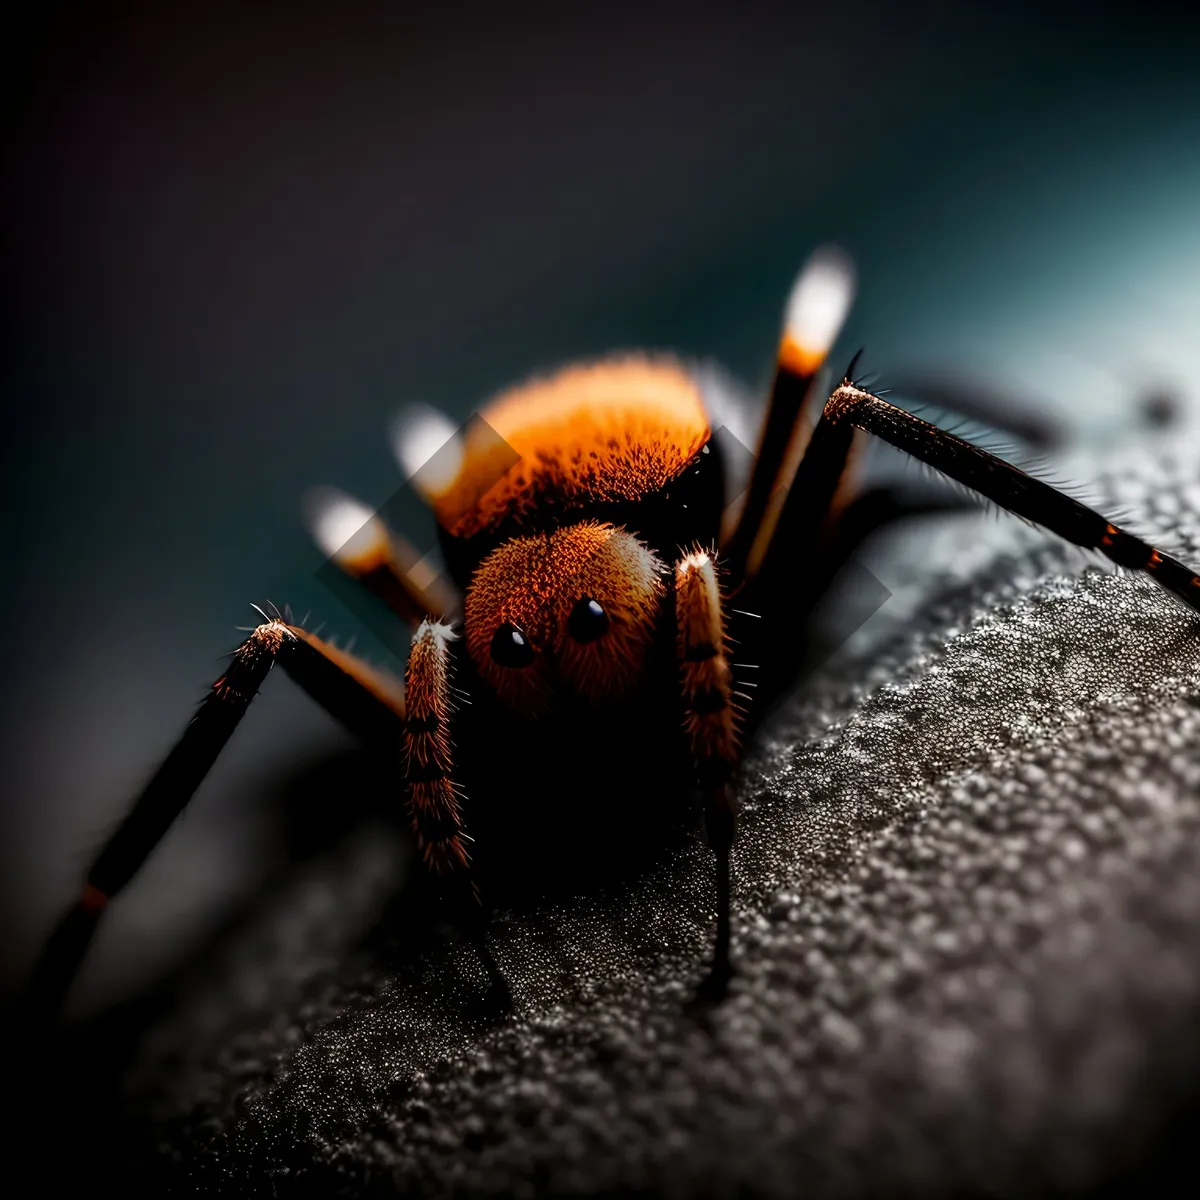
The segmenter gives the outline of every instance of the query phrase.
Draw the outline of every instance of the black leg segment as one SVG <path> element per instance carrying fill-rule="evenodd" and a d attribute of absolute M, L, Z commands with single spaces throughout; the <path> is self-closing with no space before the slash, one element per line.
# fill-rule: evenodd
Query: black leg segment
<path fill-rule="evenodd" d="M 234 653 L 227 671 L 215 681 L 181 736 L 92 865 L 79 898 L 52 933 L 36 963 L 26 996 L 32 1011 L 48 1017 L 53 1014 L 76 975 L 101 916 L 109 901 L 128 884 L 193 796 L 241 720 L 276 659 L 309 694 L 355 732 L 369 740 L 389 739 L 399 749 L 404 733 L 404 704 L 401 688 L 366 665 L 283 620 L 268 620 L 253 630 Z"/>
<path fill-rule="evenodd" d="M 846 381 L 829 398 L 812 444 L 814 451 L 824 438 L 822 431 L 852 425 L 883 439 L 1009 511 L 1047 529 L 1079 547 L 1098 550 L 1118 566 L 1146 571 L 1158 584 L 1200 613 L 1200 576 L 1184 564 L 1125 531 L 1094 510 L 992 454 L 926 422 Z"/>

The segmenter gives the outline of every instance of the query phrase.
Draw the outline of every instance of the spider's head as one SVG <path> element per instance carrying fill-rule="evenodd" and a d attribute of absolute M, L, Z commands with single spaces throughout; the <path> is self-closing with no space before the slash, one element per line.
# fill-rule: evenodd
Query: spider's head
<path fill-rule="evenodd" d="M 588 522 L 542 534 L 513 538 L 499 546 L 477 568 L 465 599 L 465 630 L 467 649 L 480 675 L 509 707 L 523 715 L 534 716 L 552 709 L 557 698 L 577 697 L 592 702 L 621 699 L 639 686 L 649 659 L 665 591 L 663 562 L 632 534 L 608 524 Z"/>

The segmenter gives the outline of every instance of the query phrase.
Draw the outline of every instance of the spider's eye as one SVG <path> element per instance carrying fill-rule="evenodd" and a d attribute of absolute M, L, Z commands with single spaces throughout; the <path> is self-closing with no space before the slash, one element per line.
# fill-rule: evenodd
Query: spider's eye
<path fill-rule="evenodd" d="M 591 598 L 585 597 L 576 602 L 568 618 L 567 630 L 576 641 L 583 643 L 595 641 L 604 635 L 609 627 L 609 618 L 599 603 Z"/>
<path fill-rule="evenodd" d="M 491 657 L 498 665 L 509 668 L 522 668 L 529 665 L 533 660 L 533 651 L 524 634 L 512 623 L 504 623 L 497 628 L 491 643 Z"/>

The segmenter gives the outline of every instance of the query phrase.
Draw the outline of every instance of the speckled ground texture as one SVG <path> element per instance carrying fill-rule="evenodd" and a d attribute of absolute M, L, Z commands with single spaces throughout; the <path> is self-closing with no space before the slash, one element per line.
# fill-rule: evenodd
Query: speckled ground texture
<path fill-rule="evenodd" d="M 697 834 L 687 836 L 626 885 L 501 910 L 492 929 L 496 956 L 514 991 L 512 1014 L 497 1017 L 477 1002 L 484 984 L 467 946 L 436 938 L 419 954 L 388 954 L 386 906 L 403 843 L 365 829 L 194 970 L 152 1022 L 123 1081 L 123 1113 L 106 1178 L 152 1180 L 158 1190 L 277 1194 L 597 1194 L 617 1188 L 662 1195 L 1069 1194 L 1155 1187 L 1189 1192 L 1187 1139 L 1179 1130 L 1195 1123 L 1200 1042 L 1200 645 L 1196 620 L 1145 580 L 1100 569 L 1036 531 L 1003 521 L 1002 536 L 981 538 L 976 517 L 914 527 L 886 578 L 897 598 L 810 680 L 759 738 L 746 770 L 736 868 L 735 945 L 741 970 L 727 1003 L 705 1016 L 687 1004 L 710 934 L 710 858 Z M 1177 455 L 1168 470 L 1146 457 L 1111 463 L 1098 491 L 1168 550 L 1200 562 L 1200 463 Z"/>

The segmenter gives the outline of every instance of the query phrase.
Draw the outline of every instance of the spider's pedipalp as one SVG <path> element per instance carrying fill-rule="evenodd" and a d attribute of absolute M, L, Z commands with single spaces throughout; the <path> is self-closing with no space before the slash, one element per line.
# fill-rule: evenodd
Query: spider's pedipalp
<path fill-rule="evenodd" d="M 704 800 L 707 837 L 717 859 L 717 928 L 712 967 L 704 989 L 714 997 L 721 996 L 731 976 L 730 861 L 736 825 L 736 814 L 731 784 L 740 751 L 738 711 L 734 699 L 732 671 L 725 652 L 726 640 L 720 587 L 713 555 L 699 548 L 677 560 L 675 570 L 676 644 L 684 709 L 684 726 Z"/>
<path fill-rule="evenodd" d="M 457 637 L 449 626 L 427 618 L 414 633 L 406 675 L 405 776 L 408 788 L 408 809 L 418 847 L 425 864 L 437 873 L 466 877 L 470 859 L 463 844 L 465 833 L 459 801 L 460 790 L 452 778 L 453 762 L 450 721 L 454 706 L 450 699 L 452 666 L 448 644 Z"/>

